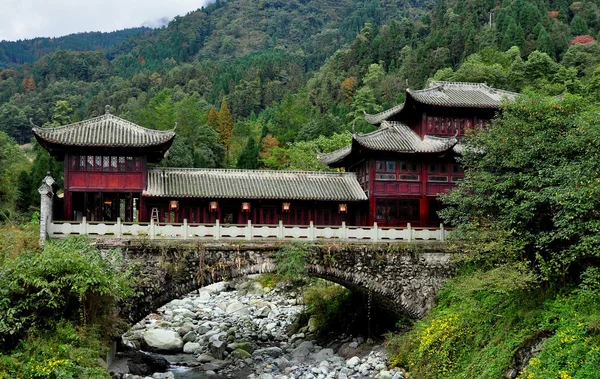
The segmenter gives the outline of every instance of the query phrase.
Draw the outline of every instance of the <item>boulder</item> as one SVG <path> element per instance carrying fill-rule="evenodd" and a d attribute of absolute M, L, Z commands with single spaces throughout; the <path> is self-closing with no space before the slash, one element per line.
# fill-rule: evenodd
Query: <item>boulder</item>
<path fill-rule="evenodd" d="M 234 358 L 241 359 L 249 358 L 253 356 L 252 355 L 246 351 L 238 348 L 239 349 L 234 350 L 231 354 Z"/>
<path fill-rule="evenodd" d="M 354 368 L 356 366 L 360 363 L 360 358 L 359 358 L 355 356 L 346 361 L 346 366 L 350 368 Z"/>
<path fill-rule="evenodd" d="M 150 329 L 145 332 L 143 336 L 144 345 L 149 351 L 158 352 L 181 352 L 184 342 L 178 333 L 172 330 L 158 329 Z"/>
<path fill-rule="evenodd" d="M 201 363 L 206 363 L 210 362 L 214 360 L 214 357 L 211 356 L 206 354 L 201 354 L 197 356 L 197 361 Z"/>
<path fill-rule="evenodd" d="M 237 315 L 249 315 L 249 311 L 248 306 L 238 301 L 234 301 L 229 304 L 228 304 L 226 309 L 225 310 L 226 313 L 230 314 L 234 313 Z"/>
<path fill-rule="evenodd" d="M 226 350 L 226 345 L 223 341 L 215 340 L 217 341 L 213 341 L 210 343 L 210 347 L 211 355 L 220 360 L 222 360 L 224 356 L 224 354 Z"/>
<path fill-rule="evenodd" d="M 254 351 L 254 355 L 266 355 L 271 357 L 276 358 L 282 355 L 283 353 L 282 349 L 278 347 L 266 347 L 268 348 L 258 349 Z"/>
<path fill-rule="evenodd" d="M 127 364 L 129 371 L 132 375 L 142 375 L 140 376 L 150 375 L 156 372 L 166 372 L 171 364 L 164 358 L 156 356 L 139 351 L 130 351 L 125 354 L 128 358 Z"/>
<path fill-rule="evenodd" d="M 198 350 L 200 350 L 201 346 L 199 343 L 191 342 L 187 342 L 183 347 L 183 352 L 188 354 L 192 354 L 196 352 Z"/>

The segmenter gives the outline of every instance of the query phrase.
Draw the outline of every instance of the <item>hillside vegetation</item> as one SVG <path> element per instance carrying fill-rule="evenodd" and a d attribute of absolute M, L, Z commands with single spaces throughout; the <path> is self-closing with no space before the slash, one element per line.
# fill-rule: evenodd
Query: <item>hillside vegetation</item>
<path fill-rule="evenodd" d="M 25 63 L 33 63 L 43 56 L 58 50 L 68 50 L 81 51 L 92 50 L 107 51 L 123 42 L 130 37 L 151 30 L 148 28 L 141 27 L 137 28 L 132 28 L 111 32 L 88 32 L 71 34 L 66 36 L 54 38 L 46 38 L 40 37 L 26 40 L 12 41 L 0 40 L 0 69 L 16 67 Z"/>
<path fill-rule="evenodd" d="M 448 207 L 443 215 L 447 223 L 456 227 L 457 247 L 463 256 L 458 276 L 441 292 L 438 305 L 409 332 L 389 336 L 393 362 L 409 371 L 412 378 L 501 378 L 596 378 L 599 355 L 599 263 L 600 188 L 598 103 L 600 99 L 600 0 L 573 2 L 561 0 L 538 1 L 452 0 L 403 2 L 399 1 L 225 0 L 173 20 L 167 28 L 139 34 L 108 50 L 59 50 L 20 66 L 0 71 L 0 218 L 17 222 L 35 215 L 38 183 L 49 170 L 61 184 L 61 166 L 37 146 L 25 152 L 16 145 L 31 140 L 29 119 L 39 126 L 58 126 L 101 114 L 108 103 L 113 113 L 144 126 L 164 130 L 177 126 L 178 136 L 164 165 L 180 167 L 221 167 L 326 170 L 315 158 L 316 152 L 328 152 L 348 144 L 352 133 L 373 130 L 363 119 L 364 112 L 374 113 L 401 102 L 406 88 L 423 88 L 429 79 L 479 82 L 527 94 L 522 100 L 509 105 L 487 133 L 472 133 L 465 153 L 466 181 L 443 199 Z M 5 372 L 13 373 L 29 346 L 25 341 L 14 350 L 6 351 Z M 58 321 L 45 329 L 64 337 L 65 326 Z M 35 342 L 37 337 L 19 328 L 19 334 Z M 19 261 L 6 261 L 20 274 Z"/>

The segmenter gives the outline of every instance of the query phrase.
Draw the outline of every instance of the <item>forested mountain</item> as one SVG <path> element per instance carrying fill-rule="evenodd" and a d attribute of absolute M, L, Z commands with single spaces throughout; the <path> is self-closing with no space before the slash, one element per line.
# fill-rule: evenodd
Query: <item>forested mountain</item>
<path fill-rule="evenodd" d="M 43 56 L 58 50 L 71 50 L 78 51 L 93 50 L 106 51 L 124 41 L 130 37 L 144 32 L 151 29 L 144 27 L 132 28 L 111 32 L 88 32 L 71 34 L 66 36 L 54 38 L 37 38 L 15 41 L 0 41 L 0 69 L 14 67 L 18 66 L 25 63 L 31 63 L 37 60 Z"/>
<path fill-rule="evenodd" d="M 58 125 L 101 114 L 108 103 L 114 113 L 146 127 L 169 130 L 177 124 L 178 137 L 165 164 L 171 166 L 263 168 L 272 169 L 325 169 L 315 159 L 315 151 L 327 152 L 347 143 L 351 129 L 362 133 L 370 128 L 363 120 L 363 112 L 375 112 L 402 101 L 405 88 L 422 88 L 428 79 L 486 82 L 497 87 L 516 91 L 533 90 L 543 94 L 556 95 L 568 92 L 597 97 L 600 92 L 600 45 L 595 40 L 600 28 L 600 0 L 570 3 L 563 0 L 536 1 L 452 0 L 429 1 L 369 0 L 290 0 L 233 0 L 217 2 L 173 20 L 166 28 L 135 35 L 107 51 L 58 50 L 30 64 L 0 71 L 0 129 L 22 144 L 31 139 L 29 118 L 37 125 Z"/>

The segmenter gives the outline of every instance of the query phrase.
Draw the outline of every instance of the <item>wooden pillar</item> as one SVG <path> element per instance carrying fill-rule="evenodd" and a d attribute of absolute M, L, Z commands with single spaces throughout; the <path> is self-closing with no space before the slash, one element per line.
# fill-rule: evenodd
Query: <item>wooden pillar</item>
<path fill-rule="evenodd" d="M 367 225 L 371 225 L 375 222 L 376 206 L 376 201 L 375 197 L 373 193 L 374 192 L 376 173 L 375 174 L 376 166 L 376 161 L 371 159 L 368 163 L 368 167 L 369 185 L 368 184 L 369 197 L 368 201 L 369 201 Z"/>
<path fill-rule="evenodd" d="M 419 226 L 429 226 L 427 225 L 428 213 L 428 200 L 427 196 L 422 196 L 420 200 L 420 217 Z"/>

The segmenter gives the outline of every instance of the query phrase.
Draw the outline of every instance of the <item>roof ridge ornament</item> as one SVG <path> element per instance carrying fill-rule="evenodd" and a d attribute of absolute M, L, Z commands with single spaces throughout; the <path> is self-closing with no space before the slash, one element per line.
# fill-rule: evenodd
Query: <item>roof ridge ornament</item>
<path fill-rule="evenodd" d="M 107 104 L 105 107 L 105 115 L 109 115 L 111 114 L 110 111 L 110 105 Z"/>

